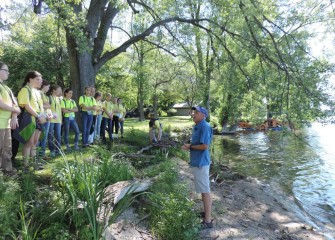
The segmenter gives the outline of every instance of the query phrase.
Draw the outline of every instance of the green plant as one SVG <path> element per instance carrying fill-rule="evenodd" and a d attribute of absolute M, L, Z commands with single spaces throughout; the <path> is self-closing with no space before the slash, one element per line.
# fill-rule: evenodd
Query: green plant
<path fill-rule="evenodd" d="M 0 172 L 0 217 L 1 221 L 0 228 L 0 235 L 3 236 L 9 235 L 12 230 L 17 228 L 19 222 L 16 215 L 17 213 L 17 206 L 19 202 L 20 195 L 19 194 L 19 184 L 15 181 L 11 179 L 4 177 L 1 171 Z"/>
<path fill-rule="evenodd" d="M 133 128 L 131 128 L 131 129 L 127 135 L 125 139 L 125 142 L 130 145 L 133 146 L 142 146 L 149 142 L 149 138 L 148 131 L 147 132 L 139 130 L 137 130 Z"/>
<path fill-rule="evenodd" d="M 163 125 L 163 132 L 166 133 L 171 133 L 172 132 L 172 128 L 170 124 L 166 125 Z"/>
<path fill-rule="evenodd" d="M 153 234 L 159 239 L 196 239 L 198 232 L 198 220 L 196 215 L 192 209 L 194 208 L 194 202 L 189 200 L 185 186 L 179 183 L 178 172 L 174 161 L 165 161 L 155 168 L 156 173 L 160 173 L 156 179 L 151 189 L 152 194 L 149 195 L 149 205 L 142 207 L 150 213 L 150 224 Z"/>
<path fill-rule="evenodd" d="M 99 204 L 102 201 L 103 195 L 100 184 L 98 180 L 94 163 L 85 162 L 71 165 L 67 161 L 65 167 L 56 173 L 57 182 L 60 187 L 59 190 L 62 191 L 67 200 L 67 204 L 69 207 L 69 212 L 76 229 L 84 231 L 81 226 L 89 226 L 90 230 L 91 239 L 99 239 L 102 232 L 102 227 L 96 218 L 98 212 Z M 79 207 L 78 207 L 81 203 L 84 210 L 84 215 L 81 211 Z"/>
<path fill-rule="evenodd" d="M 71 235 L 71 234 L 68 229 L 68 225 L 67 227 L 64 223 L 54 222 L 50 226 L 42 230 L 40 235 L 41 237 L 41 239 L 45 239 L 64 240 L 75 239 L 75 237 Z"/>
<path fill-rule="evenodd" d="M 28 171 L 28 172 L 22 174 L 20 181 L 20 185 L 22 193 L 21 192 L 23 201 L 29 201 L 35 198 L 37 186 L 36 183 L 36 177 L 32 172 Z"/>
<path fill-rule="evenodd" d="M 55 180 L 56 184 L 66 200 L 71 219 L 74 223 L 74 226 L 79 232 L 81 239 L 100 239 L 106 222 L 99 222 L 96 216 L 101 216 L 100 211 L 103 204 L 105 187 L 118 181 L 128 180 L 132 178 L 132 168 L 129 163 L 116 160 L 107 156 L 107 154 L 100 152 L 100 157 L 106 157 L 96 160 L 91 160 L 80 162 L 69 162 L 65 160 L 63 165 L 55 173 Z M 103 215 L 101 219 L 108 221 L 105 214 L 108 214 L 108 210 L 102 213 Z M 82 205 L 83 211 L 77 206 Z"/>
<path fill-rule="evenodd" d="M 152 187 L 151 188 L 152 192 L 158 192 L 171 193 L 180 191 L 181 187 L 178 183 L 178 173 L 172 162 L 167 162 L 167 164 L 164 168 L 170 168 L 166 171 L 162 172 L 161 173 L 155 181 Z"/>
<path fill-rule="evenodd" d="M 219 121 L 219 120 L 216 116 L 212 115 L 211 115 L 210 119 L 210 123 L 213 128 L 215 128 L 219 126 L 220 126 Z"/>
<path fill-rule="evenodd" d="M 177 112 L 177 110 L 172 108 L 167 111 L 168 116 L 176 116 Z"/>
<path fill-rule="evenodd" d="M 26 209 L 24 204 L 21 199 L 20 204 L 20 212 L 19 212 L 21 223 L 21 229 L 20 234 L 22 235 L 22 239 L 25 240 L 32 240 L 37 238 L 37 234 L 39 226 L 35 231 L 34 228 L 35 227 L 31 227 L 32 217 L 29 217 L 30 216 L 26 214 Z M 29 218 L 29 220 L 27 219 Z"/>
<path fill-rule="evenodd" d="M 183 240 L 184 239 L 196 239 L 199 229 L 198 227 L 199 225 L 197 217 L 194 211 L 192 211 L 194 203 L 187 198 L 181 193 L 172 193 L 168 194 L 162 193 L 152 194 L 149 198 L 152 204 L 151 211 L 151 217 L 150 221 L 151 225 L 151 229 L 154 235 L 159 239 L 165 239 L 170 240 L 179 239 Z"/>

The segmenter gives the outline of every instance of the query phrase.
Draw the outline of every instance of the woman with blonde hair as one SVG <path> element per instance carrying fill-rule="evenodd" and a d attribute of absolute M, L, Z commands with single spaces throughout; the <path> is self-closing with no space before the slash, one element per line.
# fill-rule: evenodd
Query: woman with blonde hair
<path fill-rule="evenodd" d="M 96 98 L 97 107 L 96 112 L 96 116 L 94 132 L 94 140 L 99 140 L 100 138 L 100 133 L 102 118 L 103 109 L 102 108 L 102 104 L 103 104 L 101 100 L 102 100 L 102 93 L 100 92 L 96 92 L 94 96 L 95 100 Z"/>
<path fill-rule="evenodd" d="M 50 89 L 49 94 L 51 109 L 53 117 L 50 121 L 50 124 L 48 138 L 48 145 L 50 152 L 50 157 L 54 157 L 61 154 L 61 135 L 62 117 L 61 102 L 62 90 L 60 86 L 55 84 L 53 85 L 52 85 Z"/>
<path fill-rule="evenodd" d="M 85 94 L 79 97 L 79 105 L 81 109 L 82 117 L 81 115 L 82 121 L 82 140 L 83 148 L 85 148 L 89 146 L 89 142 L 88 142 L 90 130 L 92 126 L 93 122 L 93 113 L 96 109 L 96 102 L 94 98 L 91 95 L 92 90 L 93 90 L 91 86 L 89 86 L 85 88 Z"/>
<path fill-rule="evenodd" d="M 42 98 L 43 100 L 43 105 L 46 118 L 47 121 L 45 122 L 44 127 L 44 135 L 42 139 L 38 142 L 38 151 L 40 152 L 37 154 L 45 160 L 47 160 L 47 158 L 45 155 L 46 146 L 48 135 L 50 125 L 50 121 L 52 118 L 52 113 L 50 108 L 51 106 L 49 97 L 45 94 L 49 91 L 50 87 L 50 83 L 46 80 L 44 78 L 40 89 Z"/>

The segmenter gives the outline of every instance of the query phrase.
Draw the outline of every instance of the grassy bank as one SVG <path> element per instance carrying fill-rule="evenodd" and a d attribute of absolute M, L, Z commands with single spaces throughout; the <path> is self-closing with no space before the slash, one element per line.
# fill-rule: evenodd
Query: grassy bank
<path fill-rule="evenodd" d="M 178 180 L 178 174 L 175 162 L 170 158 L 176 156 L 187 159 L 187 153 L 181 151 L 179 146 L 169 148 L 163 152 L 158 148 L 153 148 L 139 155 L 134 157 L 137 151 L 148 145 L 148 121 L 140 122 L 136 119 L 126 119 L 125 124 L 125 137 L 106 145 L 98 144 L 92 148 L 66 154 L 50 160 L 44 164 L 44 169 L 39 171 L 22 171 L 14 178 L 0 175 L 0 202 L 1 206 L 0 215 L 2 222 L 0 229 L 0 235 L 5 239 L 101 239 L 106 225 L 110 224 L 130 203 L 137 208 L 139 215 L 149 215 L 148 220 L 152 234 L 159 239 L 194 239 L 198 232 L 196 216 L 192 210 L 193 204 L 186 195 L 185 187 Z M 138 196 L 131 194 L 115 206 L 111 214 L 106 221 L 98 221 L 96 216 L 103 214 L 109 215 L 110 211 L 102 212 L 102 206 L 109 207 L 104 201 L 105 195 L 104 189 L 108 186 L 117 182 L 145 178 L 154 178 L 153 184 L 147 192 Z M 179 132 L 193 125 L 190 117 L 174 117 L 172 118 L 161 118 L 165 133 Z"/>

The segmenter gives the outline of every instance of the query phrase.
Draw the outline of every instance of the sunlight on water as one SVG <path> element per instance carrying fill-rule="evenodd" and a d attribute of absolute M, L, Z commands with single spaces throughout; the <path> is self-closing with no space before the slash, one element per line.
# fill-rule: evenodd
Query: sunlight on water
<path fill-rule="evenodd" d="M 335 125 L 331 125 L 323 126 L 318 123 L 314 123 L 311 127 L 303 129 L 299 139 L 295 137 L 291 137 L 279 132 L 275 133 L 253 132 L 231 136 L 217 136 L 213 145 L 218 146 L 213 161 L 217 157 L 223 163 L 245 175 L 255 177 L 270 183 L 279 184 L 282 189 L 293 196 L 300 207 L 317 225 L 328 224 L 335 224 Z"/>
<path fill-rule="evenodd" d="M 328 125 L 324 126 L 319 123 L 313 123 L 311 127 L 306 130 L 306 139 L 309 145 L 314 149 L 316 156 L 314 156 L 311 162 L 318 163 L 313 166 L 312 170 L 308 171 L 305 169 L 301 169 L 301 176 L 294 181 L 293 190 L 295 195 L 299 200 L 306 211 L 307 211 L 318 221 L 325 223 L 331 222 L 335 224 L 335 148 L 334 143 L 335 129 L 335 125 Z"/>

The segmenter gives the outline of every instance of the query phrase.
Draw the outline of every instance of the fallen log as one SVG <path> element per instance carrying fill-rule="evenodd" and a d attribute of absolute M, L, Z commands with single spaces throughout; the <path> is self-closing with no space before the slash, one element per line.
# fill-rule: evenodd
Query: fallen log
<path fill-rule="evenodd" d="M 105 188 L 104 193 L 104 197 L 98 210 L 97 215 L 97 220 L 105 225 L 108 224 L 108 220 L 110 217 L 115 205 L 122 199 L 127 195 L 146 191 L 152 185 L 153 181 L 149 179 L 147 180 L 137 180 L 121 181 L 109 186 Z"/>
<path fill-rule="evenodd" d="M 120 153 L 116 153 L 112 155 L 113 159 L 114 157 L 117 158 L 123 157 L 126 158 L 155 158 L 155 156 L 153 155 L 145 155 L 141 153 L 128 153 L 118 152 Z"/>
<path fill-rule="evenodd" d="M 107 187 L 104 192 L 104 198 L 103 203 L 107 203 L 115 205 L 123 198 L 126 196 L 124 195 L 140 192 L 142 192 L 148 189 L 152 185 L 152 181 L 150 180 L 140 180 L 142 181 L 136 180 L 137 181 L 132 180 L 134 181 L 121 181 Z"/>

